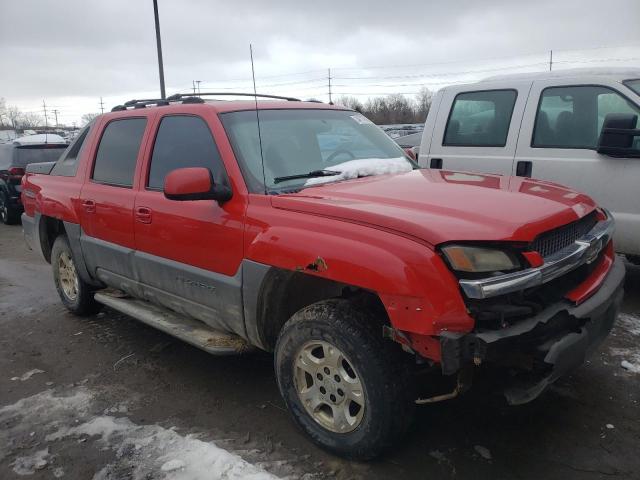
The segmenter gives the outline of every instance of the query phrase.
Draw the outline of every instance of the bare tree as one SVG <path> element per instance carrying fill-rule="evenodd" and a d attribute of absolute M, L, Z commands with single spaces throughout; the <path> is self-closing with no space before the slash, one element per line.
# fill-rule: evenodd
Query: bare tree
<path fill-rule="evenodd" d="M 7 112 L 6 102 L 4 98 L 0 98 L 0 127 L 3 127 L 8 125 L 8 121 Z"/>
<path fill-rule="evenodd" d="M 18 122 L 19 128 L 28 129 L 37 127 L 41 126 L 44 122 L 43 121 L 43 117 L 38 114 L 34 113 L 18 113 Z"/>
<path fill-rule="evenodd" d="M 97 113 L 85 113 L 87 114 L 83 114 L 81 118 L 81 122 L 83 126 L 89 123 L 101 114 Z"/>
<path fill-rule="evenodd" d="M 6 115 L 8 119 L 10 124 L 14 130 L 20 127 L 20 123 L 21 113 L 17 106 L 9 106 L 6 110 Z"/>
<path fill-rule="evenodd" d="M 336 100 L 335 104 L 343 106 L 359 112 L 363 112 L 363 105 L 356 97 L 352 96 L 343 95 Z"/>
<path fill-rule="evenodd" d="M 424 122 L 429 112 L 431 106 L 433 95 L 431 91 L 425 86 L 421 87 L 421 88 L 416 96 L 416 122 Z"/>

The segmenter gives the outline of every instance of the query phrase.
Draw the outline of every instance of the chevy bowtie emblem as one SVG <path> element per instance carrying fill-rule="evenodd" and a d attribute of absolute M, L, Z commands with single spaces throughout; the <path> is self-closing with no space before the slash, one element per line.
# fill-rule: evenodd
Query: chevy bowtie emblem
<path fill-rule="evenodd" d="M 589 264 L 596 260 L 602 248 L 602 239 L 595 239 L 591 241 L 585 252 L 586 263 Z"/>

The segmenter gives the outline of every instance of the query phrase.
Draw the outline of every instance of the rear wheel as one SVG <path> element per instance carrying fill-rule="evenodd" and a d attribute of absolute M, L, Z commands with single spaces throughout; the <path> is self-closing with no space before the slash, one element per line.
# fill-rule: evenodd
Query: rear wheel
<path fill-rule="evenodd" d="M 0 219 L 4 224 L 11 225 L 18 223 L 19 219 L 19 212 L 12 208 L 10 204 L 8 196 L 6 192 L 2 191 L 0 194 Z"/>
<path fill-rule="evenodd" d="M 371 459 L 387 449 L 408 430 L 413 416 L 414 405 L 408 372 L 407 357 L 392 343 L 383 339 L 380 323 L 345 300 L 330 300 L 311 305 L 296 313 L 284 326 L 276 346 L 276 372 L 280 391 L 297 424 L 320 446 L 344 457 L 356 459 Z"/>
<path fill-rule="evenodd" d="M 94 293 L 90 285 L 83 281 L 78 274 L 72 252 L 66 235 L 59 235 L 56 239 L 52 248 L 51 259 L 54 281 L 59 295 L 66 308 L 76 315 L 83 316 L 94 314 L 100 310 L 101 304 L 95 301 L 93 295 Z"/>

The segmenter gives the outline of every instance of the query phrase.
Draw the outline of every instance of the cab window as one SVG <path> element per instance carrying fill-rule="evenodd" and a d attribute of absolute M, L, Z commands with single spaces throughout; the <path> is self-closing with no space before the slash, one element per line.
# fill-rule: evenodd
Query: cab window
<path fill-rule="evenodd" d="M 532 142 L 532 148 L 566 148 L 595 149 L 606 115 L 612 113 L 631 113 L 636 115 L 640 114 L 640 109 L 614 90 L 603 86 L 568 86 L 564 87 L 551 87 L 543 90 L 538 107 Z"/>
<path fill-rule="evenodd" d="M 491 90 L 487 91 L 467 92 L 458 94 L 455 98 L 448 120 L 443 141 L 443 146 L 482 146 L 505 147 L 507 139 L 508 132 L 517 95 L 516 90 Z"/>
<path fill-rule="evenodd" d="M 139 151 L 146 124 L 146 118 L 131 118 L 111 121 L 104 130 L 96 156 L 92 178 L 94 182 L 123 187 L 132 187 L 134 174 Z"/>
<path fill-rule="evenodd" d="M 88 134 L 91 127 L 91 123 L 82 130 L 56 163 L 56 164 L 49 175 L 66 176 L 72 177 L 76 175 L 78 164 L 78 160 L 82 151 Z"/>
<path fill-rule="evenodd" d="M 181 116 L 165 116 L 160 123 L 153 150 L 147 184 L 147 188 L 153 190 L 162 190 L 166 175 L 175 169 L 190 167 L 203 167 L 208 169 L 212 172 L 215 184 L 227 184 L 226 175 L 221 158 L 213 137 L 205 121 L 201 117 L 180 115 Z"/>

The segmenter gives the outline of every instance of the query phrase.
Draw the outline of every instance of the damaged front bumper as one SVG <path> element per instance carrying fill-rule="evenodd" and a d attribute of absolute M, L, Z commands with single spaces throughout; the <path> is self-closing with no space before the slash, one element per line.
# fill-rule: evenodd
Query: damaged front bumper
<path fill-rule="evenodd" d="M 581 365 L 589 354 L 607 337 L 614 323 L 622 300 L 625 269 L 623 262 L 617 257 L 597 293 L 578 306 L 566 300 L 553 304 L 534 316 L 523 320 L 507 328 L 466 333 L 443 332 L 440 337 L 442 370 L 445 375 L 454 374 L 471 365 L 479 365 L 485 363 L 517 369 L 521 374 L 513 378 L 505 389 L 505 396 L 510 404 L 522 404 L 533 400 L 543 392 L 546 387 L 563 375 Z"/>

